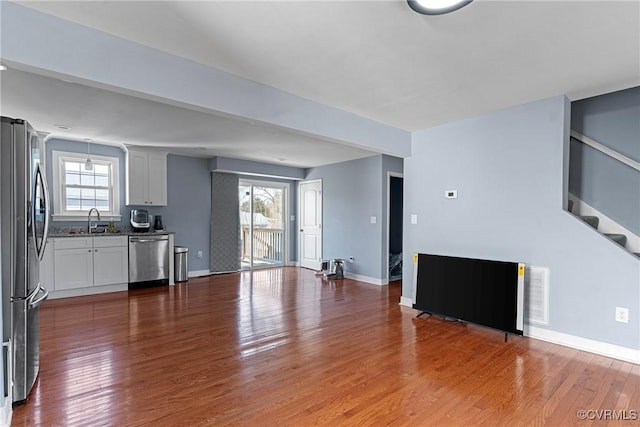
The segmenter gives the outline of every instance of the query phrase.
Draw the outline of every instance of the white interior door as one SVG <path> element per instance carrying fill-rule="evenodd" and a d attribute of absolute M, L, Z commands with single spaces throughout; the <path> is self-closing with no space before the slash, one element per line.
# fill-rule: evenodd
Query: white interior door
<path fill-rule="evenodd" d="M 299 242 L 300 252 L 300 266 L 316 270 L 321 270 L 322 252 L 322 180 L 313 180 L 315 181 L 301 182 L 299 186 L 300 224 L 300 238 Z"/>

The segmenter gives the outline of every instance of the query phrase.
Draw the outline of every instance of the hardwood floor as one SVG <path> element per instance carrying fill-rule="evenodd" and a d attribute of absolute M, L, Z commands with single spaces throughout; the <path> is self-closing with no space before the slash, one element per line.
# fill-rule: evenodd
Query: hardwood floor
<path fill-rule="evenodd" d="M 216 425 L 292 426 L 377 425 L 607 425 L 607 420 L 578 420 L 578 410 L 591 410 L 589 418 L 608 418 L 595 410 L 613 410 L 617 418 L 640 418 L 640 366 L 523 337 L 511 337 L 505 345 L 501 332 L 427 317 L 416 318 L 416 311 L 399 305 L 400 284 L 381 287 L 348 280 L 331 283 L 316 277 L 310 271 L 294 268 L 282 268 L 192 279 L 186 284 L 102 295 L 46 301 L 41 309 L 41 372 L 27 404 L 14 408 L 13 426 L 183 426 Z M 639 425 L 639 420 L 608 421 L 609 425 Z"/>

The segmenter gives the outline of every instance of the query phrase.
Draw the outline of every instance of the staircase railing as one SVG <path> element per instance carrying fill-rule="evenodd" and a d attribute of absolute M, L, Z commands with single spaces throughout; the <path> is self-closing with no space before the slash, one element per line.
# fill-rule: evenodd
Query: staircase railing
<path fill-rule="evenodd" d="M 607 155 L 612 158 L 629 166 L 640 172 L 640 163 L 624 155 L 577 132 L 571 129 L 570 136 L 573 138 Z"/>
<path fill-rule="evenodd" d="M 640 257 L 640 237 L 616 222 L 607 217 L 604 213 L 597 211 L 586 203 L 575 196 L 570 194 L 569 204 L 568 210 L 578 216 L 584 221 L 602 234 L 619 244 L 639 257 Z M 570 135 L 572 140 L 589 146 L 594 149 L 619 162 L 630 167 L 640 173 L 640 162 L 630 158 L 606 146 L 583 135 L 571 129 Z M 573 197 L 578 205 L 578 210 L 577 214 L 573 209 L 575 201 L 570 198 Z M 599 225 L 604 225 L 601 231 Z M 601 223 L 604 218 L 605 224 Z"/>

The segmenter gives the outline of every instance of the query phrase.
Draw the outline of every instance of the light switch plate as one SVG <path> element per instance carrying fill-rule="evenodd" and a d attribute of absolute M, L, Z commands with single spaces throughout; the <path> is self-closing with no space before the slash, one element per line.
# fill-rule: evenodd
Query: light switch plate
<path fill-rule="evenodd" d="M 418 222 L 418 218 L 416 214 L 412 214 L 410 218 L 411 224 L 417 224 Z"/>
<path fill-rule="evenodd" d="M 377 219 L 376 216 L 371 216 L 370 219 L 370 223 L 373 224 L 377 223 Z"/>

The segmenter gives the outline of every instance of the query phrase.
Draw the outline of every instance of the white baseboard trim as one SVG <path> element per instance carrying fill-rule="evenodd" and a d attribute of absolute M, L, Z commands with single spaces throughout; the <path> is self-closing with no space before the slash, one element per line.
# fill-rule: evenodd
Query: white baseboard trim
<path fill-rule="evenodd" d="M 413 306 L 413 301 L 412 299 L 407 297 L 401 296 L 399 304 L 404 306 L 412 308 Z"/>
<path fill-rule="evenodd" d="M 196 270 L 194 271 L 188 271 L 187 276 L 190 277 L 198 277 L 207 276 L 211 274 L 213 274 L 208 270 Z"/>
<path fill-rule="evenodd" d="M 380 279 L 362 275 L 346 272 L 344 274 L 345 277 L 350 279 L 368 283 L 380 286 L 388 285 L 388 280 L 386 279 Z"/>
<path fill-rule="evenodd" d="M 0 426 L 5 427 L 10 427 L 12 418 L 12 403 L 10 397 L 5 397 L 2 407 L 0 409 Z"/>
<path fill-rule="evenodd" d="M 525 325 L 524 335 L 533 338 L 593 353 L 636 364 L 640 364 L 640 350 L 616 345 L 585 338 L 562 333 L 529 325 Z"/>
<path fill-rule="evenodd" d="M 285 263 L 285 266 L 294 267 L 298 267 L 300 266 L 298 261 L 289 261 Z"/>

